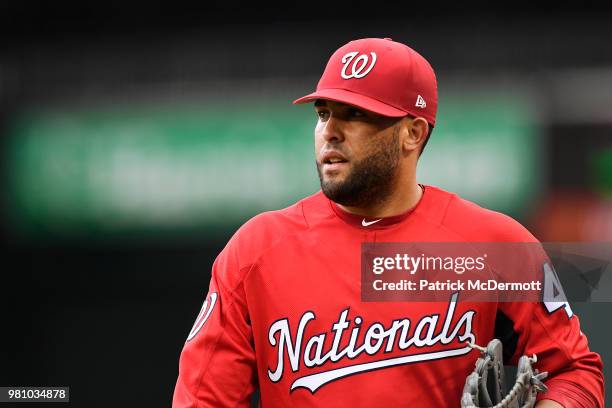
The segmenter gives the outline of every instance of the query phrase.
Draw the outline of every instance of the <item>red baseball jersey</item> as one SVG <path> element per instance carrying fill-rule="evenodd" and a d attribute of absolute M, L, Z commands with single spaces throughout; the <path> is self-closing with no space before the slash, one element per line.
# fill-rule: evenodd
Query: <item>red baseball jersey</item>
<path fill-rule="evenodd" d="M 414 209 L 404 214 L 373 222 L 345 212 L 319 192 L 283 210 L 264 213 L 253 218 L 238 230 L 215 261 L 207 297 L 182 351 L 173 402 L 173 407 L 249 407 L 251 394 L 259 387 L 262 407 L 383 407 L 406 406 L 435 407 L 458 406 L 466 376 L 472 371 L 479 353 L 466 346 L 466 340 L 483 345 L 496 336 L 502 339 L 510 362 L 515 363 L 522 354 L 537 354 L 539 371 L 549 371 L 548 392 L 540 397 L 555 400 L 567 407 L 603 407 L 603 384 L 602 363 L 599 355 L 589 350 L 586 337 L 581 333 L 578 319 L 567 304 L 551 313 L 542 303 L 462 302 L 460 293 L 443 302 L 361 302 L 361 242 L 532 242 L 537 241 L 526 229 L 509 217 L 483 208 L 435 187 L 425 186 L 423 197 Z"/>

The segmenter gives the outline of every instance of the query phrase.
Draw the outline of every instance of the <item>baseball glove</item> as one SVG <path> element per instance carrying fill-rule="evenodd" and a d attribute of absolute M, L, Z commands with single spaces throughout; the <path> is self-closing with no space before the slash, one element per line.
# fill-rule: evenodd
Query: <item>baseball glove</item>
<path fill-rule="evenodd" d="M 483 407 L 506 408 L 530 408 L 535 405 L 537 392 L 547 392 L 547 387 L 543 384 L 542 380 L 547 377 L 547 372 L 539 373 L 537 369 L 533 369 L 532 365 L 537 362 L 537 358 L 534 354 L 533 357 L 523 356 L 519 359 L 516 380 L 513 386 L 506 392 L 504 377 L 503 355 L 502 344 L 498 339 L 493 339 L 485 348 L 469 343 L 470 347 L 480 350 L 483 355 L 476 361 L 475 370 L 466 379 L 461 401 L 461 408 L 479 408 Z"/>

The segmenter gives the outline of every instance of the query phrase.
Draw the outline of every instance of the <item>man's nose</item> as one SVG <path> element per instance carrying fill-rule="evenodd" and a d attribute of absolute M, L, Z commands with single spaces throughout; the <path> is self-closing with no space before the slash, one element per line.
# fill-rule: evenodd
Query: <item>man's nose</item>
<path fill-rule="evenodd" d="M 329 143 L 338 143 L 344 140 L 343 128 L 342 124 L 344 124 L 342 120 L 331 115 L 325 123 L 322 133 L 324 140 Z"/>

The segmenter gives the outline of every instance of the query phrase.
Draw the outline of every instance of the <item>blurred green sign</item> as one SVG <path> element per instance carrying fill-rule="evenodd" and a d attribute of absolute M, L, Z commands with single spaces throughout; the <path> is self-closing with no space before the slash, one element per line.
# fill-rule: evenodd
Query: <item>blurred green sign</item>
<path fill-rule="evenodd" d="M 605 193 L 610 194 L 612 193 L 612 146 L 595 153 L 591 159 L 591 171 L 594 187 L 598 190 Z"/>
<path fill-rule="evenodd" d="M 110 107 L 98 110 L 49 110 L 42 112 L 25 112 L 13 123 L 5 151 L 9 182 L 9 202 L 14 225 L 22 231 L 53 236 L 175 230 L 232 226 L 259 212 L 283 207 L 318 189 L 313 150 L 313 130 L 316 118 L 311 108 L 291 106 L 285 100 L 245 101 L 239 105 L 197 104 L 185 105 Z M 470 101 L 447 98 L 440 108 L 439 123 L 419 165 L 419 181 L 455 191 L 484 205 L 508 212 L 519 212 L 535 188 L 539 171 L 537 140 L 528 111 L 520 100 L 480 96 Z"/>

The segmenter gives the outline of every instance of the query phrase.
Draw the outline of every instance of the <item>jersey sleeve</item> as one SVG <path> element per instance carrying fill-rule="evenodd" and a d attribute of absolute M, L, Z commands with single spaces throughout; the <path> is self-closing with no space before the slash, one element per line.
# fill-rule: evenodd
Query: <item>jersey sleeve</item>
<path fill-rule="evenodd" d="M 242 280 L 249 267 L 240 268 L 235 252 L 229 244 L 217 258 L 212 269 L 212 275 L 208 294 L 181 353 L 179 365 L 179 374 L 173 397 L 173 408 L 228 407 L 249 407 L 251 395 L 256 388 L 255 357 L 252 333 Z"/>
<path fill-rule="evenodd" d="M 500 311 L 503 316 L 496 324 L 496 331 L 504 331 L 501 322 L 506 324 L 505 334 L 496 333 L 500 338 L 504 338 L 510 345 L 511 363 L 515 365 L 521 355 L 537 355 L 537 362 L 535 366 L 540 372 L 547 371 L 549 375 L 545 381 L 549 391 L 538 395 L 538 400 L 545 399 L 554 400 L 567 408 L 574 407 L 604 407 L 604 397 L 603 365 L 600 356 L 589 349 L 588 340 L 581 330 L 578 316 L 573 313 L 568 302 L 543 302 L 514 302 L 500 303 Z M 541 269 L 550 268 L 551 263 L 544 254 L 533 258 L 532 267 Z M 513 333 L 508 336 L 508 329 Z"/>

